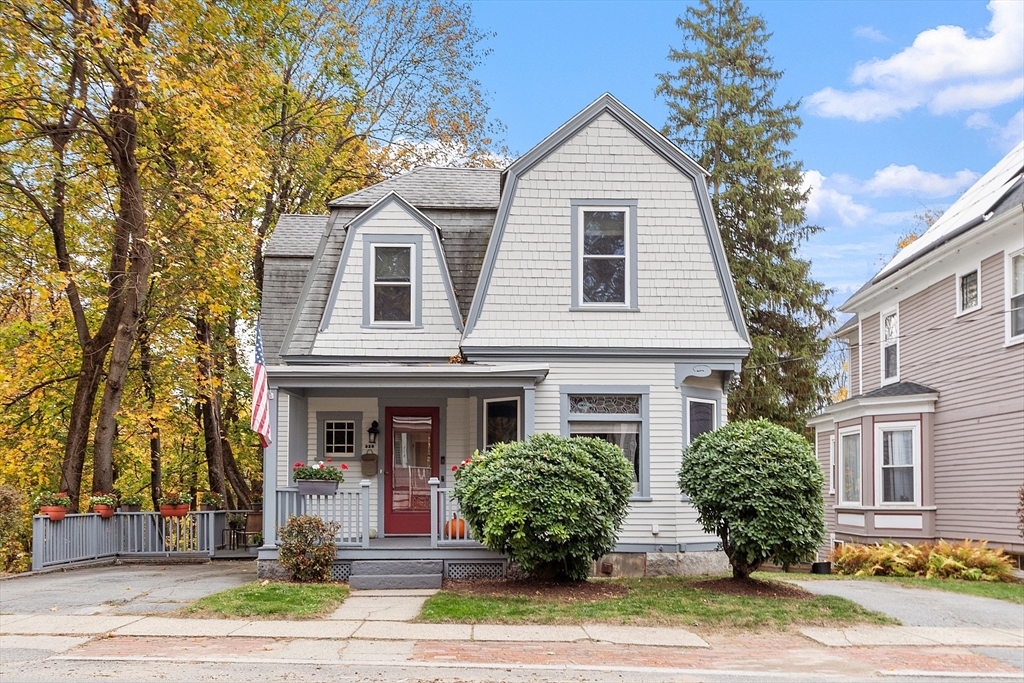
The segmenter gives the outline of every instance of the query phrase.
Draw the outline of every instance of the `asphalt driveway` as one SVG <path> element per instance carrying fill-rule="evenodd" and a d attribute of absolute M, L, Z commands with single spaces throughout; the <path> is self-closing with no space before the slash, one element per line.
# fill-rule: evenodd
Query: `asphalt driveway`
<path fill-rule="evenodd" d="M 804 581 L 786 580 L 814 594 L 839 596 L 855 602 L 868 609 L 880 612 L 899 619 L 905 626 L 936 627 L 976 627 L 1024 629 L 1024 606 L 996 599 L 972 596 L 938 590 L 908 588 L 898 584 L 868 580 L 822 580 Z"/>
<path fill-rule="evenodd" d="M 0 582 L 0 614 L 71 614 L 78 615 L 164 613 L 175 611 L 200 598 L 256 579 L 256 561 L 230 561 L 204 564 L 138 565 L 105 566 L 19 577 Z"/>

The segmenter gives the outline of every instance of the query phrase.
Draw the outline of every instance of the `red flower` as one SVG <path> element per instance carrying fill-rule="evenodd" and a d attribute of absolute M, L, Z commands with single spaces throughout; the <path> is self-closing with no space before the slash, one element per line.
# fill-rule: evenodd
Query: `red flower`
<path fill-rule="evenodd" d="M 342 463 L 340 467 L 340 469 L 347 470 L 348 468 L 347 464 L 343 463 Z"/>
<path fill-rule="evenodd" d="M 332 462 L 332 459 L 331 458 L 327 458 L 326 461 L 328 462 Z"/>
<path fill-rule="evenodd" d="M 458 466 L 457 465 L 453 465 L 451 469 L 454 473 L 458 468 Z"/>
<path fill-rule="evenodd" d="M 302 463 L 298 462 L 297 461 L 294 465 L 295 468 L 301 467 L 302 465 Z"/>

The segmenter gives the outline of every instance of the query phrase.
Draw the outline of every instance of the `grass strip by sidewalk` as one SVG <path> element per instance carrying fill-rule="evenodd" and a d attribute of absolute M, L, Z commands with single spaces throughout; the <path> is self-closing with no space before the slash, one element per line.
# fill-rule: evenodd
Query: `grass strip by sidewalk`
<path fill-rule="evenodd" d="M 314 618 L 331 612 L 344 601 L 349 591 L 347 586 L 338 584 L 309 584 L 278 582 L 253 582 L 204 597 L 182 610 L 187 615 L 203 618 L 241 617 L 275 619 L 297 619 Z"/>
<path fill-rule="evenodd" d="M 616 580 L 629 588 L 626 596 L 588 601 L 560 601 L 527 595 L 504 597 L 466 595 L 443 591 L 431 597 L 425 604 L 419 618 L 421 622 L 491 623 L 514 624 L 576 624 L 584 622 L 654 626 L 675 626 L 705 630 L 784 630 L 791 626 L 835 626 L 855 624 L 899 624 L 897 620 L 865 609 L 848 600 L 831 596 L 822 596 L 806 599 L 746 597 L 727 595 L 696 587 L 696 579 L 678 577 Z"/>
<path fill-rule="evenodd" d="M 1024 584 L 1018 583 L 971 581 L 956 579 L 931 579 L 912 577 L 862 576 L 835 575 L 821 575 L 790 573 L 756 573 L 756 577 L 763 580 L 848 580 L 886 582 L 898 584 L 907 587 L 943 591 L 1002 600 L 1011 603 L 1024 605 Z"/>

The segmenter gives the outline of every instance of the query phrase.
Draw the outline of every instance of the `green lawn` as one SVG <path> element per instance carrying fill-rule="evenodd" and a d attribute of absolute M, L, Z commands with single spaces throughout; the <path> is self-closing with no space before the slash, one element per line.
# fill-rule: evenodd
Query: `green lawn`
<path fill-rule="evenodd" d="M 774 573 L 756 573 L 755 576 L 763 580 L 778 580 L 787 578 L 797 580 L 840 580 L 879 581 L 896 583 L 907 587 L 946 591 L 997 599 L 1024 605 L 1024 584 L 1016 583 L 969 581 L 954 579 L 929 579 L 910 577 L 889 577 L 829 575 L 794 574 Z"/>
<path fill-rule="evenodd" d="M 757 630 L 781 630 L 790 626 L 843 625 L 859 623 L 894 624 L 899 622 L 883 615 L 866 610 L 847 600 L 830 596 L 801 599 L 760 598 L 725 595 L 696 587 L 695 579 L 679 577 L 616 580 L 630 589 L 626 596 L 592 601 L 561 602 L 534 596 L 498 597 L 464 595 L 443 591 L 428 599 L 418 620 L 426 622 L 571 624 L 586 622 L 643 625 L 672 625 L 705 630 L 730 629 Z"/>
<path fill-rule="evenodd" d="M 331 612 L 344 601 L 349 592 L 347 586 L 338 584 L 307 584 L 276 582 L 253 582 L 204 597 L 183 610 L 186 614 L 208 618 L 237 617 L 250 617 L 276 619 L 293 619 L 314 618 Z"/>

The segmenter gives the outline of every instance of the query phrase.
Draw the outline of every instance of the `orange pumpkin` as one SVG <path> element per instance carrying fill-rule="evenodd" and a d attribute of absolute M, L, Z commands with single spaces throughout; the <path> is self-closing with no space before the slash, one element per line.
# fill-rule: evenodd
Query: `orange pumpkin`
<path fill-rule="evenodd" d="M 467 534 L 466 525 L 464 520 L 457 517 L 454 513 L 452 519 L 445 524 L 445 536 L 449 539 L 467 539 Z"/>

